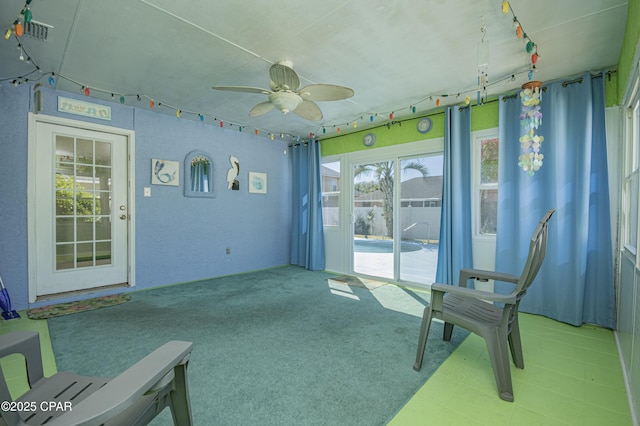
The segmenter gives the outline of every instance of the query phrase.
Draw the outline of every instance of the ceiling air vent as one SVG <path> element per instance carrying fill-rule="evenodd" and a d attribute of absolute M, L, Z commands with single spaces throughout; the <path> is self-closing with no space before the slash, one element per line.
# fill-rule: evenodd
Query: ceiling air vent
<path fill-rule="evenodd" d="M 53 28 L 53 26 L 33 20 L 29 22 L 24 24 L 24 35 L 35 39 L 43 41 L 47 41 L 49 30 Z"/>

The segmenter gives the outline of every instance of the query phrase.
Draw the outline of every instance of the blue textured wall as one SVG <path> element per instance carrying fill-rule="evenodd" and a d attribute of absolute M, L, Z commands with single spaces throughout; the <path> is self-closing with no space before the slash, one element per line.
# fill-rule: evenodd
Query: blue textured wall
<path fill-rule="evenodd" d="M 41 113 L 135 130 L 135 159 L 136 289 L 140 289 L 243 272 L 288 264 L 290 255 L 291 169 L 289 156 L 284 154 L 286 147 L 283 143 L 256 136 L 251 132 L 240 132 L 236 126 L 220 128 L 218 124 L 203 123 L 160 113 L 43 88 L 45 107 Z M 28 308 L 27 160 L 28 113 L 31 108 L 32 87 L 3 85 L 0 90 L 0 274 L 11 295 L 14 309 Z M 184 198 L 183 193 L 183 176 L 179 187 L 150 185 L 152 158 L 179 161 L 182 173 L 184 157 L 194 149 L 206 151 L 213 157 L 215 198 Z M 58 95 L 112 106 L 112 121 L 92 120 L 57 112 Z M 230 154 L 240 160 L 240 191 L 231 191 L 225 187 Z M 248 185 L 248 171 L 267 173 L 268 194 L 249 194 Z M 151 187 L 152 197 L 143 197 L 143 187 Z M 226 247 L 231 247 L 231 255 L 226 254 Z"/>

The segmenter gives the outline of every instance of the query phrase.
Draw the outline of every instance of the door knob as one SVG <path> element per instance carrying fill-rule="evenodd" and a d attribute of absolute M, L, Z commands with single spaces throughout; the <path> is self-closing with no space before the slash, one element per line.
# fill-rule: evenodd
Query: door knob
<path fill-rule="evenodd" d="M 127 216 L 126 214 L 121 214 L 120 217 L 121 220 L 126 220 Z"/>

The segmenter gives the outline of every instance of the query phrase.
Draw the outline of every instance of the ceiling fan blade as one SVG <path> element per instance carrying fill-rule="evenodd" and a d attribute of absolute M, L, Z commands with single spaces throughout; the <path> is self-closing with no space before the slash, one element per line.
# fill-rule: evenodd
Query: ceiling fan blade
<path fill-rule="evenodd" d="M 271 82 L 270 86 L 274 91 L 283 90 L 289 90 L 296 91 L 300 86 L 300 80 L 296 72 L 288 66 L 279 63 L 271 66 L 269 72 Z"/>
<path fill-rule="evenodd" d="M 303 100 L 302 102 L 294 111 L 296 114 L 305 119 L 312 121 L 318 121 L 322 119 L 323 115 L 318 105 L 313 102 L 309 100 Z"/>
<path fill-rule="evenodd" d="M 269 94 L 273 93 L 269 90 L 261 88 L 244 86 L 213 86 L 212 89 L 216 90 L 225 91 L 242 92 L 251 93 Z"/>
<path fill-rule="evenodd" d="M 265 101 L 256 105 L 250 110 L 249 115 L 251 117 L 257 117 L 265 114 L 275 108 L 275 105 L 269 101 Z"/>
<path fill-rule="evenodd" d="M 304 99 L 315 101 L 333 101 L 345 99 L 352 97 L 354 95 L 354 91 L 349 88 L 341 86 L 326 84 L 313 84 L 304 87 L 299 92 L 300 96 Z"/>

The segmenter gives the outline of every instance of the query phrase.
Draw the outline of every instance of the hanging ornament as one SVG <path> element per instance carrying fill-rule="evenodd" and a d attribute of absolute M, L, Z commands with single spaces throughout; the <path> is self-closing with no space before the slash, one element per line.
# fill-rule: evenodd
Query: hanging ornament
<path fill-rule="evenodd" d="M 522 108 L 521 110 L 520 121 L 523 133 L 519 140 L 522 152 L 518 159 L 518 166 L 530 175 L 533 176 L 535 172 L 539 170 L 543 163 L 544 155 L 540 152 L 541 144 L 544 140 L 543 136 L 536 134 L 537 130 L 542 123 L 542 114 L 540 104 L 542 91 L 541 90 L 542 82 L 538 81 L 533 81 L 523 84 L 520 94 Z"/>
<path fill-rule="evenodd" d="M 119 99 L 121 104 L 124 104 L 125 102 L 125 98 L 124 96 L 120 96 L 120 98 Z"/>
<path fill-rule="evenodd" d="M 155 102 L 152 100 L 150 100 L 149 105 L 151 109 L 152 107 L 152 110 L 155 106 Z"/>
<path fill-rule="evenodd" d="M 469 105 L 470 103 L 470 97 L 467 95 L 465 98 L 465 105 Z"/>
<path fill-rule="evenodd" d="M 355 120 L 353 123 L 353 127 L 354 129 L 357 128 L 357 123 Z"/>
<path fill-rule="evenodd" d="M 389 115 L 389 119 L 392 120 L 393 120 L 394 116 L 394 114 L 392 111 Z"/>
<path fill-rule="evenodd" d="M 341 130 L 341 129 L 339 126 L 337 129 L 337 133 L 340 134 Z"/>
<path fill-rule="evenodd" d="M 415 115 L 416 111 L 416 106 L 411 106 L 412 113 L 414 113 Z"/>
<path fill-rule="evenodd" d="M 437 98 L 436 101 L 436 106 L 439 107 L 440 107 L 441 103 L 441 99 L 439 98 Z"/>
<path fill-rule="evenodd" d="M 90 96 L 90 89 L 89 87 L 85 87 L 84 90 L 85 97 L 86 96 Z"/>
<path fill-rule="evenodd" d="M 181 110 L 177 109 L 179 110 L 176 110 L 176 117 L 179 118 L 181 117 Z"/>
<path fill-rule="evenodd" d="M 310 139 L 313 139 L 314 135 L 315 134 L 311 133 L 309 135 Z"/>
<path fill-rule="evenodd" d="M 54 79 L 53 75 L 48 78 L 48 82 L 50 86 L 54 86 L 55 82 L 55 77 Z"/>
<path fill-rule="evenodd" d="M 15 21 L 14 26 L 15 35 L 19 37 L 22 36 L 24 32 L 24 28 L 22 24 L 18 21 Z"/>
<path fill-rule="evenodd" d="M 537 53 L 533 53 L 531 57 L 531 60 L 532 64 L 536 64 L 538 60 L 538 55 Z"/>
<path fill-rule="evenodd" d="M 30 23 L 32 19 L 32 12 L 30 11 L 31 10 L 27 8 L 23 11 L 24 21 L 26 23 Z"/>
<path fill-rule="evenodd" d="M 258 136 L 259 132 L 259 130 L 257 129 L 255 129 L 255 135 Z"/>
<path fill-rule="evenodd" d="M 199 113 L 199 118 L 202 123 L 204 120 L 204 115 L 200 114 Z"/>
<path fill-rule="evenodd" d="M 518 23 L 516 30 L 516 32 L 517 38 L 523 38 L 523 32 L 522 28 Z"/>
<path fill-rule="evenodd" d="M 374 121 L 374 117 L 372 114 L 370 117 L 370 122 L 373 122 Z"/>
<path fill-rule="evenodd" d="M 503 14 L 507 14 L 509 11 L 509 2 L 507 1 L 503 1 L 502 4 L 502 10 Z"/>
<path fill-rule="evenodd" d="M 13 29 L 12 28 L 8 28 L 10 29 L 6 29 L 8 30 L 6 31 L 4 36 L 5 40 L 8 40 L 10 38 L 12 33 L 13 33 Z"/>
<path fill-rule="evenodd" d="M 222 120 L 221 120 L 219 124 L 221 128 L 225 125 L 224 124 Z"/>

